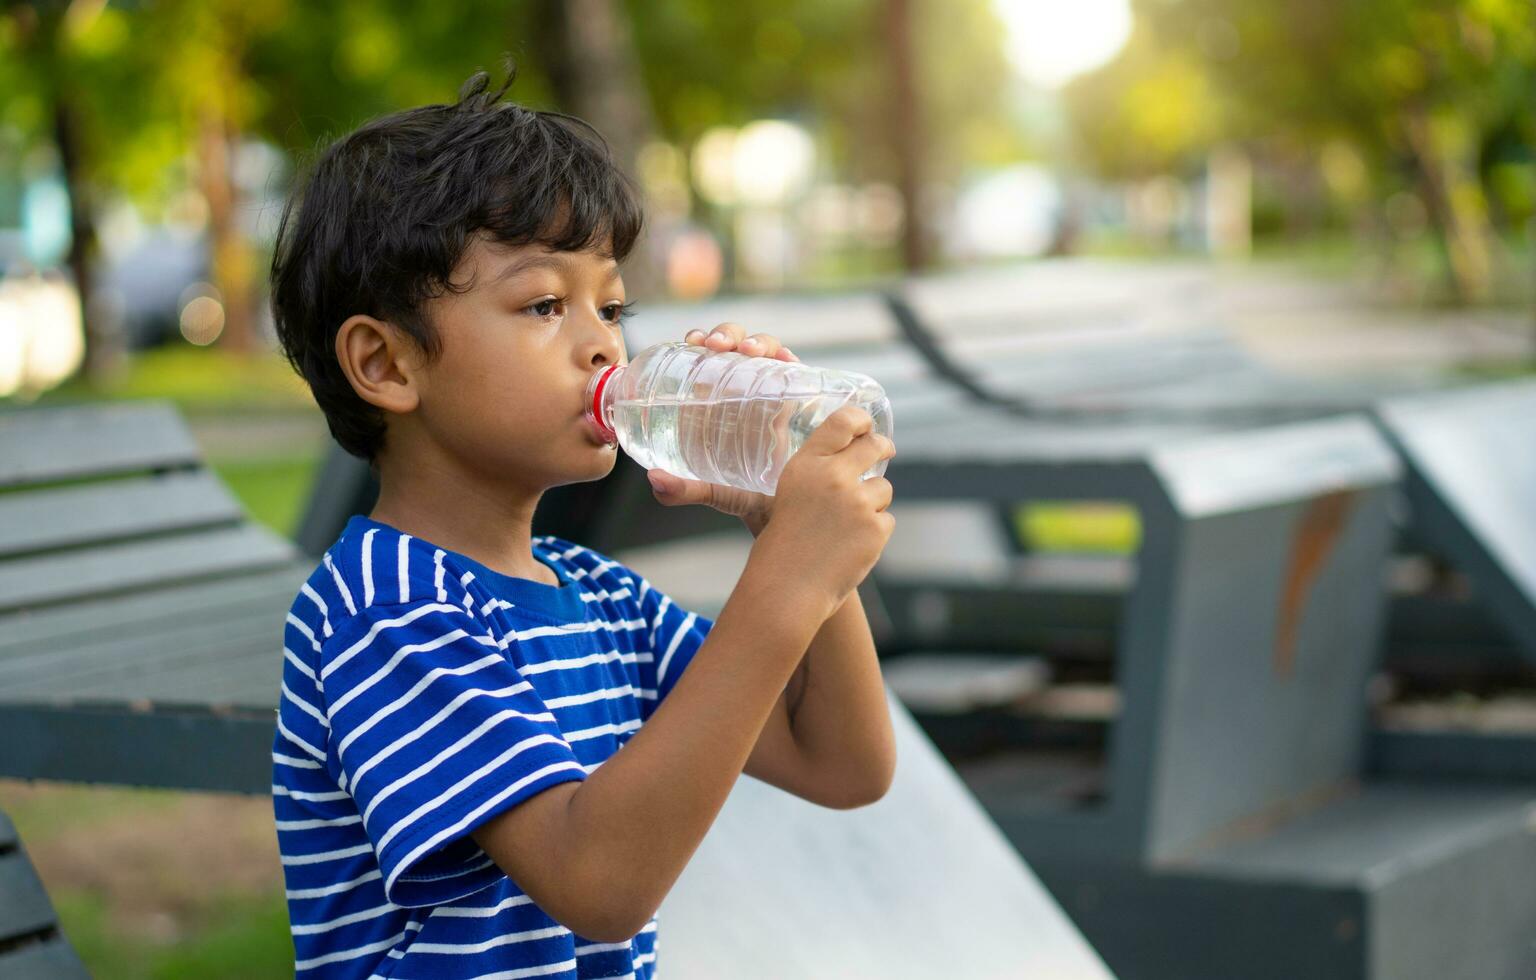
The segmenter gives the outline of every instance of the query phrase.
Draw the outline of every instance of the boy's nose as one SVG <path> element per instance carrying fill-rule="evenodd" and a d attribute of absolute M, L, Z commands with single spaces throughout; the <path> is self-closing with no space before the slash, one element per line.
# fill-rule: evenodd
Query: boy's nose
<path fill-rule="evenodd" d="M 590 327 L 588 337 L 579 352 L 582 361 L 595 369 L 618 363 L 622 360 L 623 350 L 622 337 L 614 327 L 594 317 L 594 326 Z"/>

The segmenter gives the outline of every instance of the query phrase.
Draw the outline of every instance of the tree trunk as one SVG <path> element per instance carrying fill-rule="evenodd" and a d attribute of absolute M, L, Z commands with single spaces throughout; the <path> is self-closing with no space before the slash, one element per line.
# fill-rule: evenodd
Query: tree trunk
<path fill-rule="evenodd" d="M 204 108 L 199 124 L 199 183 L 209 208 L 210 269 L 213 282 L 221 294 L 225 320 L 220 340 L 223 347 L 244 354 L 255 350 L 252 268 L 250 249 L 237 223 L 239 195 L 233 172 L 232 147 L 239 136 L 235 128 L 212 107 Z"/>
<path fill-rule="evenodd" d="M 114 372 L 121 362 L 121 338 L 105 329 L 106 321 L 94 315 L 93 263 L 96 257 L 97 243 L 92 199 L 86 177 L 85 152 L 79 124 L 67 92 L 68 67 L 63 64 L 64 53 L 60 46 L 62 10 L 40 4 L 12 2 L 3 7 L 12 14 L 17 53 L 32 62 L 32 67 L 46 83 L 46 96 L 51 104 L 52 139 L 58 153 L 68 198 L 71 238 L 66 261 L 78 295 L 85 346 L 84 373 L 92 383 L 100 382 Z"/>
<path fill-rule="evenodd" d="M 888 132 L 894 152 L 897 171 L 897 187 L 904 210 L 901 243 L 903 269 L 913 272 L 928 268 L 931 263 L 926 217 L 921 196 L 924 169 L 923 165 L 922 122 L 912 38 L 912 0 L 883 0 L 885 47 L 889 54 L 890 82 Z"/>
<path fill-rule="evenodd" d="M 535 30 L 543 35 L 542 65 L 560 108 L 590 123 L 604 137 L 619 168 L 638 184 L 637 161 L 641 150 L 654 136 L 654 115 L 637 57 L 626 11 L 618 0 L 542 0 L 533 19 Z M 632 296 L 658 295 L 662 288 L 661 264 L 648 235 L 642 235 L 624 266 L 625 291 Z"/>
<path fill-rule="evenodd" d="M 78 294 L 85 345 L 84 373 L 93 385 L 107 379 L 120 367 L 123 353 L 122 339 L 104 317 L 96 315 L 93 264 L 98 250 L 92 199 L 84 174 L 83 157 L 79 128 L 72 108 L 62 90 L 54 86 L 54 141 L 58 151 L 69 203 L 71 235 L 67 261 Z"/>
<path fill-rule="evenodd" d="M 1420 107 L 1405 114 L 1405 133 L 1422 199 L 1443 251 L 1448 285 L 1456 305 L 1466 305 L 1487 300 L 1490 291 L 1492 262 L 1486 214 L 1462 200 L 1466 195 L 1456 194 L 1448 167 L 1453 164 L 1439 148 L 1428 115 Z"/>

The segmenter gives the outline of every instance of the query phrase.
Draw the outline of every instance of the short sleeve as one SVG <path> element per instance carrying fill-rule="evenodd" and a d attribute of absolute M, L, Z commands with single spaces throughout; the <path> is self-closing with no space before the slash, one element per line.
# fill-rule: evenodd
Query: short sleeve
<path fill-rule="evenodd" d="M 655 700 L 647 698 L 642 702 L 642 720 L 646 720 L 674 687 L 693 659 L 713 625 L 710 619 L 684 608 L 639 576 L 634 576 L 640 583 L 638 597 L 645 638 L 642 642 L 642 653 L 650 655 L 640 659 L 638 663 L 642 691 L 656 691 Z"/>
<path fill-rule="evenodd" d="M 368 606 L 337 629 L 322 647 L 320 677 L 330 729 L 329 765 L 341 786 L 352 796 L 374 849 L 389 901 L 408 908 L 435 905 L 468 895 L 502 878 L 502 872 L 472 840 L 470 833 L 493 817 L 559 782 L 582 779 L 586 774 L 544 703 L 483 623 L 459 606 L 426 601 L 418 603 Z"/>

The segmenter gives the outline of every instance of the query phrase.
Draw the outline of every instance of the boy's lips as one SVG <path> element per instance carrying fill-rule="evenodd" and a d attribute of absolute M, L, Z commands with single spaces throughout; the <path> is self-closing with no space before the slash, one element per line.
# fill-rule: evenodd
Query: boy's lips
<path fill-rule="evenodd" d="M 615 440 L 610 440 L 593 419 L 584 411 L 581 417 L 583 428 L 591 439 L 597 444 L 611 447 L 616 444 Z"/>

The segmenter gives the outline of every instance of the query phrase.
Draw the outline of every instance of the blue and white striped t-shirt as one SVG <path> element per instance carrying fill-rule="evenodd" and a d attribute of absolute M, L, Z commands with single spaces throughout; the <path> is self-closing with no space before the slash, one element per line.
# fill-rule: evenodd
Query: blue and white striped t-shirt
<path fill-rule="evenodd" d="M 564 781 L 583 779 L 631 738 L 676 683 L 712 624 L 679 607 L 628 568 L 587 549 L 556 538 L 535 538 L 533 553 L 559 575 L 559 587 L 510 577 L 368 518 L 354 517 L 297 596 L 285 625 L 283 678 L 273 757 L 274 808 L 299 978 L 651 977 L 656 957 L 656 920 L 627 943 L 602 944 L 577 936 L 539 909 L 472 841 L 472 830 L 538 792 Z"/>

